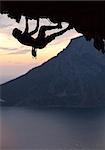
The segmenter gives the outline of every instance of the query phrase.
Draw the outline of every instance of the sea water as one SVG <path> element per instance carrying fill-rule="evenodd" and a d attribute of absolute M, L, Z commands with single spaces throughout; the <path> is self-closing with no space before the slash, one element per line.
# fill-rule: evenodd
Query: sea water
<path fill-rule="evenodd" d="M 6 107 L 1 109 L 0 110 L 0 150 L 105 150 L 105 110 L 103 109 L 69 109 L 52 108 L 34 109 L 23 108 L 13 107 Z"/>

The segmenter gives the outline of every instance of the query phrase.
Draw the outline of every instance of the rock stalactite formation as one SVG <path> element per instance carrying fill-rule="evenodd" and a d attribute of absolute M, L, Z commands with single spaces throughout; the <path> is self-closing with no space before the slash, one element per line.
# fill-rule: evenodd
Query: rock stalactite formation
<path fill-rule="evenodd" d="M 94 45 L 97 49 L 102 51 L 104 54 L 105 49 L 104 45 L 105 33 L 105 16 L 104 1 L 90 2 L 89 1 L 85 2 L 81 1 L 82 2 L 76 1 L 51 1 L 1 1 L 0 4 L 1 2 L 0 12 L 3 13 L 7 13 L 9 17 L 16 19 L 17 22 L 19 22 L 22 15 L 24 16 L 28 16 L 31 19 L 44 18 L 48 18 L 53 22 L 57 23 L 58 22 L 62 22 L 64 21 L 70 23 L 76 30 L 78 32 L 83 34 L 87 40 L 91 40 L 93 37 L 94 41 Z"/>

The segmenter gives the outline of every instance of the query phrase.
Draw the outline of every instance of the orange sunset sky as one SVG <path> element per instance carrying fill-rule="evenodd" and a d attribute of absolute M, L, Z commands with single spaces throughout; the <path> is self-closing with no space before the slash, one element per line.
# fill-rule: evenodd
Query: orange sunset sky
<path fill-rule="evenodd" d="M 12 35 L 12 30 L 16 27 L 23 31 L 24 31 L 25 27 L 25 18 L 22 16 L 20 23 L 15 23 L 17 22 L 13 19 L 8 18 L 6 14 L 5 15 L 1 15 L 0 13 L 0 84 L 4 83 L 25 73 L 32 68 L 37 66 L 41 64 L 54 56 L 55 56 L 66 47 L 69 43 L 71 39 L 81 35 L 75 31 L 75 29 L 68 31 L 64 34 L 62 36 L 58 37 L 53 41 L 47 45 L 44 49 L 39 50 L 38 48 L 37 52 L 37 58 L 32 58 L 31 51 L 31 47 L 23 45 L 16 40 Z M 48 20 L 50 19 L 40 19 L 40 26 L 45 25 L 55 25 Z M 36 21 L 34 20 L 29 20 L 29 27 L 30 31 L 34 29 L 36 26 Z M 52 32 L 50 31 L 46 32 L 47 35 L 56 32 L 60 30 L 53 30 Z M 63 28 L 63 29 L 68 26 L 68 24 L 63 22 L 62 24 Z"/>

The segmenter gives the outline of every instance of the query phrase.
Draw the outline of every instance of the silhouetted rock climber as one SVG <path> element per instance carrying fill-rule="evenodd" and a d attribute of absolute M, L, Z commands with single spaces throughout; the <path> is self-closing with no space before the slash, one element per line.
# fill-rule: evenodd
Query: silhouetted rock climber
<path fill-rule="evenodd" d="M 32 55 L 35 56 L 37 55 L 35 54 L 37 53 L 33 52 L 33 45 L 35 39 L 31 36 L 34 34 L 38 31 L 39 25 L 39 17 L 37 20 L 37 25 L 35 29 L 36 30 L 34 30 L 30 32 L 28 32 L 29 30 L 28 23 L 28 19 L 26 16 L 26 27 L 24 32 L 22 34 L 22 31 L 16 28 L 13 30 L 12 35 L 21 43 L 28 46 L 32 46 Z"/>
<path fill-rule="evenodd" d="M 46 32 L 48 30 L 56 29 L 59 28 L 57 29 L 61 28 L 61 24 L 59 22 L 58 25 L 54 26 L 41 26 L 39 30 L 38 36 L 35 40 L 32 36 L 34 34 L 38 31 L 39 25 L 39 19 L 37 19 L 37 24 L 36 29 L 32 31 L 29 34 L 28 29 L 29 31 L 28 23 L 28 19 L 26 16 L 26 27 L 24 32 L 22 34 L 22 31 L 16 28 L 12 31 L 14 32 L 12 33 L 15 38 L 21 43 L 28 46 L 32 46 L 32 55 L 35 56 L 36 56 L 36 50 L 34 49 L 38 48 L 41 49 L 45 47 L 48 43 L 55 39 L 55 37 L 62 35 L 64 33 L 71 28 L 69 24 L 68 27 L 56 33 L 54 33 L 46 37 L 45 31 Z"/>

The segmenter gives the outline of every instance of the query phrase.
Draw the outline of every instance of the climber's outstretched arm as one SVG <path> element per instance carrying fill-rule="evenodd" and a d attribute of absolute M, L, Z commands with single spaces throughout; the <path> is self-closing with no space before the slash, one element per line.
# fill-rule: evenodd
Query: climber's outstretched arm
<path fill-rule="evenodd" d="M 65 33 L 66 31 L 71 29 L 71 26 L 69 24 L 68 27 L 63 30 L 60 31 L 51 35 L 46 37 L 46 38 L 48 41 L 49 42 L 50 42 L 56 38 L 56 37 L 61 35 Z"/>
<path fill-rule="evenodd" d="M 25 17 L 26 21 L 26 27 L 24 32 L 27 32 L 27 34 L 29 30 L 28 23 L 28 17 L 27 16 Z"/>
<path fill-rule="evenodd" d="M 35 30 L 32 31 L 28 34 L 32 35 L 36 33 L 38 31 L 39 27 L 39 18 L 37 18 L 37 25 L 35 29 Z"/>

